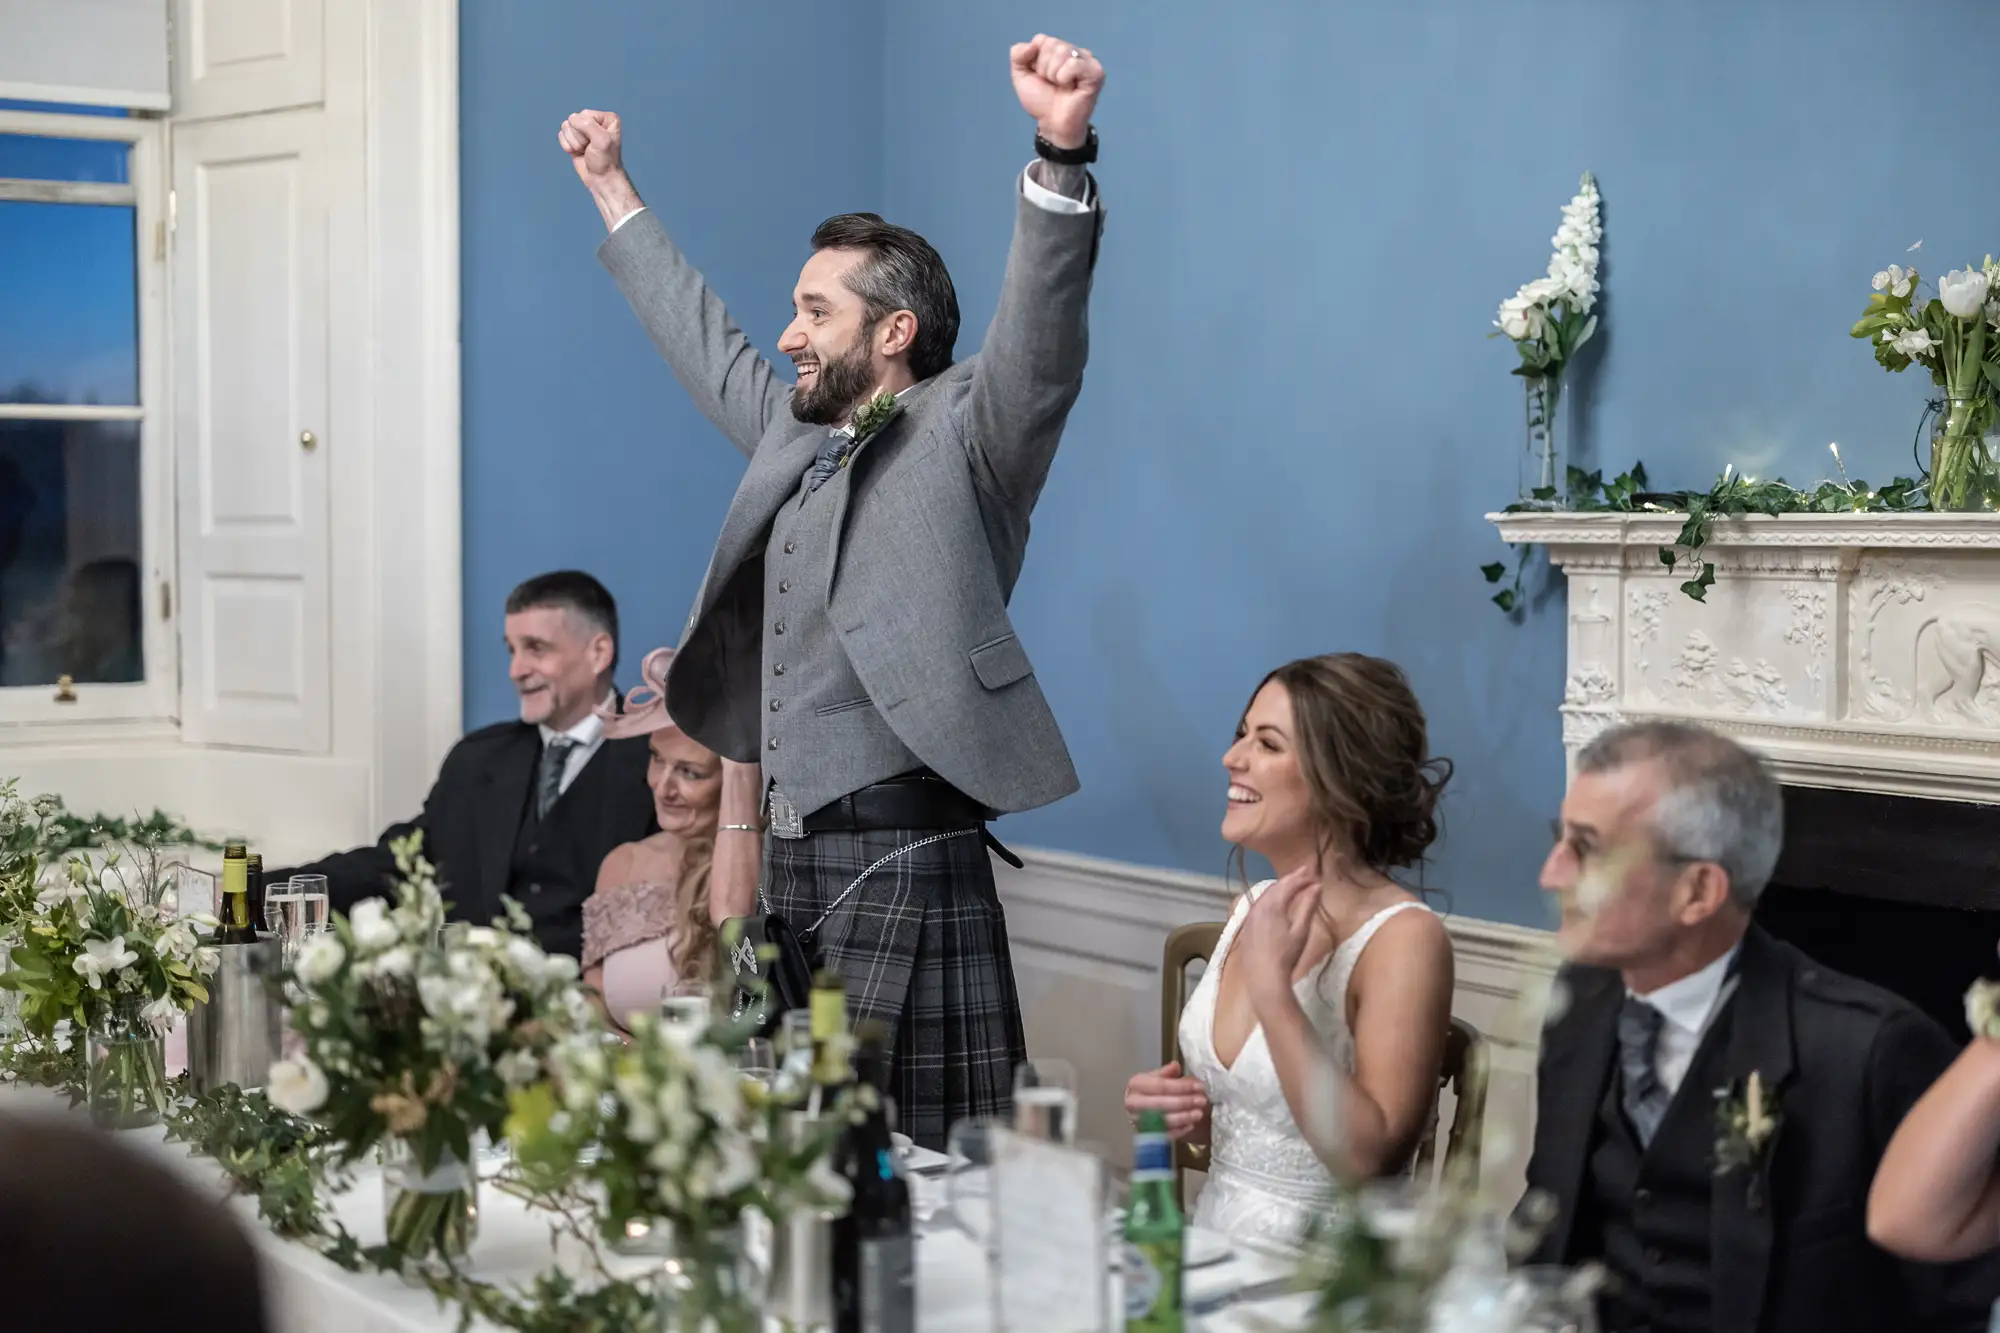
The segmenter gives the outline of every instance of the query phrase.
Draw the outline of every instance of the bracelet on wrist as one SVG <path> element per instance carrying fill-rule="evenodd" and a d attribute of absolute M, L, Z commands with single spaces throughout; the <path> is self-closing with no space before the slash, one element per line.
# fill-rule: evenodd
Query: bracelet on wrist
<path fill-rule="evenodd" d="M 750 823 L 725 823 L 718 826 L 718 831 L 738 831 L 762 834 L 764 830 L 761 825 Z"/>

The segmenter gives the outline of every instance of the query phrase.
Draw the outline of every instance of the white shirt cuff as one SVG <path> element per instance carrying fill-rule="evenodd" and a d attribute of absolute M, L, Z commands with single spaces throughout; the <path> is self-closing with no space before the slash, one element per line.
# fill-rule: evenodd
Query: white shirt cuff
<path fill-rule="evenodd" d="M 612 226 L 611 231 L 614 233 L 621 228 L 634 217 L 645 210 L 646 206 L 643 205 L 627 213 Z"/>
<path fill-rule="evenodd" d="M 1085 198 L 1078 200 L 1049 189 L 1041 185 L 1034 180 L 1030 171 L 1024 169 L 1022 177 L 1023 194 L 1029 202 L 1044 210 L 1060 214 L 1079 215 L 1094 211 L 1094 189 L 1086 177 Z"/>

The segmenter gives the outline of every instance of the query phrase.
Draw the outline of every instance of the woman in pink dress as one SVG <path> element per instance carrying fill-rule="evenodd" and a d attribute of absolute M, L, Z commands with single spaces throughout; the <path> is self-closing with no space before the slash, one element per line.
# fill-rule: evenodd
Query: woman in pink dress
<path fill-rule="evenodd" d="M 672 649 L 649 653 L 641 669 L 645 684 L 630 692 L 623 713 L 602 713 L 607 738 L 649 735 L 651 754 L 648 773 L 659 831 L 648 838 L 614 848 L 602 862 L 594 893 L 584 904 L 583 979 L 596 991 L 607 1018 L 622 1032 L 633 1011 L 657 1012 L 662 997 L 684 986 L 701 987 L 715 974 L 715 925 L 728 916 L 744 914 L 753 900 L 761 858 L 761 768 L 724 760 L 677 729 L 664 708 L 664 680 Z"/>

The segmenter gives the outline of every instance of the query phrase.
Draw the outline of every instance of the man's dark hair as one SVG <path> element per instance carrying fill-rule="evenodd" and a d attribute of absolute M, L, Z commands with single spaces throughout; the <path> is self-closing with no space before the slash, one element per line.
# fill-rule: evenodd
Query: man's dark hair
<path fill-rule="evenodd" d="M 619 641 L 618 615 L 615 600 L 599 581 L 587 573 L 574 570 L 561 570 L 535 576 L 518 585 L 507 597 L 505 612 L 511 615 L 528 609 L 559 608 L 575 613 L 595 630 L 609 635 L 613 645 L 612 668 L 617 666 Z"/>
<path fill-rule="evenodd" d="M 938 252 L 918 233 L 887 223 L 875 213 L 849 213 L 826 219 L 812 234 L 812 250 L 845 249 L 865 251 L 866 257 L 846 276 L 845 283 L 863 302 L 866 323 L 871 326 L 894 311 L 908 309 L 916 316 L 917 330 L 909 355 L 911 373 L 920 382 L 951 366 L 961 315 L 951 278 Z"/>

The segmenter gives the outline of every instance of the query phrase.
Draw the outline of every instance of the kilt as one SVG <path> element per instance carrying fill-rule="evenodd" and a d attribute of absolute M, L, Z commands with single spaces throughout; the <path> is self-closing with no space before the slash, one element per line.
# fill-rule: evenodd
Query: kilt
<path fill-rule="evenodd" d="M 1025 1038 L 1004 919 L 984 841 L 975 832 L 915 849 L 879 868 L 839 905 L 808 939 L 822 965 L 836 970 L 845 982 L 851 1020 L 874 1019 L 884 1024 L 894 1064 L 891 1083 L 901 1130 L 922 1146 L 944 1150 L 952 1123 L 971 1116 L 1005 1116 L 1011 1107 L 1013 1071 L 1025 1057 Z M 817 832 L 799 840 L 768 838 L 764 880 L 765 909 L 783 916 L 797 932 L 805 932 L 863 870 L 895 850 L 932 835 L 927 829 Z"/>

